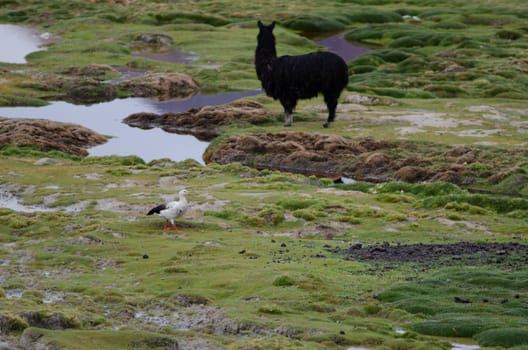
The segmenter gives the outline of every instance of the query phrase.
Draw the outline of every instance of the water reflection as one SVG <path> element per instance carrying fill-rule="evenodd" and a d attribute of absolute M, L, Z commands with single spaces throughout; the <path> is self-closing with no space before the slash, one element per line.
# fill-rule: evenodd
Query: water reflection
<path fill-rule="evenodd" d="M 145 51 L 137 52 L 133 52 L 131 55 L 134 57 L 141 57 L 164 62 L 175 63 L 187 64 L 192 62 L 198 59 L 198 55 L 191 53 L 187 53 L 183 51 L 172 48 L 162 52 Z"/>
<path fill-rule="evenodd" d="M 0 24 L 0 36 L 2 43 L 2 47 L 5 49 L 0 50 L 0 62 L 20 64 L 24 64 L 27 63 L 25 57 L 30 53 L 44 49 L 39 46 L 43 44 L 43 41 L 38 34 L 30 29 L 19 26 L 6 24 Z"/>
<path fill-rule="evenodd" d="M 365 47 L 355 45 L 349 42 L 344 38 L 344 34 L 339 34 L 320 40 L 316 41 L 317 44 L 324 47 L 329 51 L 337 54 L 341 57 L 347 62 L 351 61 L 361 55 L 367 52 L 369 49 Z"/>
<path fill-rule="evenodd" d="M 160 114 L 172 112 L 183 112 L 196 107 L 224 104 L 245 97 L 259 94 L 261 90 L 237 92 L 213 95 L 205 95 L 199 94 L 184 100 L 159 102 L 143 98 L 132 98 L 116 100 L 87 106 L 58 101 L 42 107 L 0 107 L 0 116 L 12 118 L 29 118 L 46 119 L 61 122 L 75 123 L 84 126 L 104 135 L 113 136 L 107 143 L 89 149 L 89 154 L 95 156 L 118 155 L 122 156 L 137 155 L 147 162 L 155 159 L 168 158 L 177 161 L 188 159 L 195 159 L 203 164 L 202 156 L 209 143 L 200 141 L 193 136 L 168 133 L 158 128 L 146 130 L 131 127 L 121 122 L 124 118 L 133 113 L 146 112 Z"/>

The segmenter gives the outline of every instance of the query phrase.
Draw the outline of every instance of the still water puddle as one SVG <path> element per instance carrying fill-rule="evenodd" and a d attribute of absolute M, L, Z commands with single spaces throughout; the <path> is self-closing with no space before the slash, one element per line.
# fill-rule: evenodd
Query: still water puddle
<path fill-rule="evenodd" d="M 36 51 L 43 50 L 41 46 L 44 42 L 44 38 L 34 31 L 24 27 L 6 24 L 0 24 L 0 38 L 2 46 L 5 49 L 0 50 L 0 62 L 20 64 L 24 64 L 27 63 L 25 57 L 29 54 Z"/>
<path fill-rule="evenodd" d="M 89 154 L 93 156 L 100 156 L 117 155 L 122 156 L 137 155 L 147 162 L 156 159 L 167 158 L 177 161 L 193 159 L 203 164 L 202 156 L 209 143 L 200 141 L 193 136 L 168 133 L 158 128 L 146 130 L 131 127 L 121 122 L 130 114 L 142 112 L 161 114 L 172 112 L 183 112 L 193 108 L 209 105 L 218 105 L 228 103 L 241 98 L 260 94 L 260 90 L 253 91 L 236 92 L 213 95 L 205 95 L 199 94 L 183 100 L 159 102 L 143 98 L 134 98 L 120 99 L 88 106 L 71 104 L 66 102 L 57 101 L 41 107 L 0 107 L 0 116 L 11 118 L 29 118 L 46 119 L 59 122 L 75 123 L 91 129 L 101 134 L 111 136 L 110 140 L 104 144 L 89 149 Z"/>
<path fill-rule="evenodd" d="M 344 34 L 339 34 L 320 40 L 316 41 L 317 44 L 325 48 L 329 51 L 335 53 L 341 57 L 347 62 L 351 61 L 370 50 L 365 47 L 355 45 L 349 42 L 344 38 Z"/>
<path fill-rule="evenodd" d="M 130 114 L 142 112 L 161 114 L 172 112 L 184 112 L 192 108 L 225 104 L 241 98 L 260 94 L 261 90 L 246 91 L 213 95 L 199 94 L 184 100 L 159 102 L 143 98 L 128 98 L 86 106 L 57 101 L 42 107 L 0 107 L 0 116 L 11 118 L 47 119 L 52 121 L 74 123 L 91 129 L 101 134 L 113 137 L 107 143 L 89 149 L 89 155 L 96 156 L 118 155 L 120 156 L 137 155 L 147 162 L 156 159 L 167 158 L 177 161 L 193 159 L 203 164 L 202 157 L 209 143 L 198 140 L 193 136 L 168 133 L 158 128 L 146 130 L 131 127 L 121 122 Z M 0 52 L 0 61 L 19 63 L 25 63 L 24 57 L 29 53 L 39 50 L 44 38 L 40 37 L 30 29 L 12 25 L 0 25 L 0 39 L 2 46 L 11 48 Z M 317 42 L 320 45 L 340 55 L 347 61 L 353 59 L 367 50 L 366 48 L 358 47 L 347 42 L 341 33 Z M 197 57 L 172 49 L 162 53 L 134 53 L 136 55 L 152 59 L 176 63 L 192 61 Z M 145 72 L 132 70 L 122 71 L 124 77 L 120 79 L 140 76 Z"/>
<path fill-rule="evenodd" d="M 189 53 L 176 49 L 172 48 L 163 52 L 147 51 L 133 52 L 132 55 L 134 57 L 139 57 L 146 58 L 158 61 L 173 63 L 189 64 L 198 59 L 198 55 L 193 53 Z"/>

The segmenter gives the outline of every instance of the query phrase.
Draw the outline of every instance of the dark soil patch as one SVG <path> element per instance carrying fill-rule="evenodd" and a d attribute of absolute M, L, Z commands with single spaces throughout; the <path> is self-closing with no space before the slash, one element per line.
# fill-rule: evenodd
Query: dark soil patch
<path fill-rule="evenodd" d="M 347 260 L 355 260 L 373 262 L 386 262 L 405 263 L 409 262 L 428 263 L 432 260 L 444 259 L 446 258 L 455 261 L 460 261 L 469 256 L 473 256 L 477 255 L 495 259 L 494 262 L 499 262 L 505 259 L 500 259 L 499 256 L 505 258 L 513 254 L 524 254 L 528 253 L 528 245 L 516 243 L 480 243 L 463 241 L 458 243 L 446 244 L 424 244 L 392 245 L 386 243 L 364 247 L 359 243 L 345 250 L 340 252 L 345 254 Z"/>

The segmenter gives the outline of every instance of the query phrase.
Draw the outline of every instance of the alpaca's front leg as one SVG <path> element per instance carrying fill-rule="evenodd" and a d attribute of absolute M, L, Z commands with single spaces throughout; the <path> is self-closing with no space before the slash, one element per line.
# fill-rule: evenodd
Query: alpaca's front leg
<path fill-rule="evenodd" d="M 284 126 L 287 127 L 291 126 L 293 121 L 293 115 L 291 113 L 285 112 L 285 119 Z"/>
<path fill-rule="evenodd" d="M 284 125 L 286 127 L 288 127 L 292 125 L 293 121 L 293 110 L 295 105 L 294 103 L 292 107 L 292 104 L 285 100 L 281 100 L 281 103 L 284 109 L 285 116 Z"/>

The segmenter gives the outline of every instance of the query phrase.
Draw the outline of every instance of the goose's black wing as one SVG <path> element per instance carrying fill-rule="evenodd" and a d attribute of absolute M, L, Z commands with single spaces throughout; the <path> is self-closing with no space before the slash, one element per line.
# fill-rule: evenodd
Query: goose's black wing
<path fill-rule="evenodd" d="M 158 214 L 163 210 L 167 208 L 166 204 L 161 204 L 151 209 L 147 214 L 148 215 Z"/>

